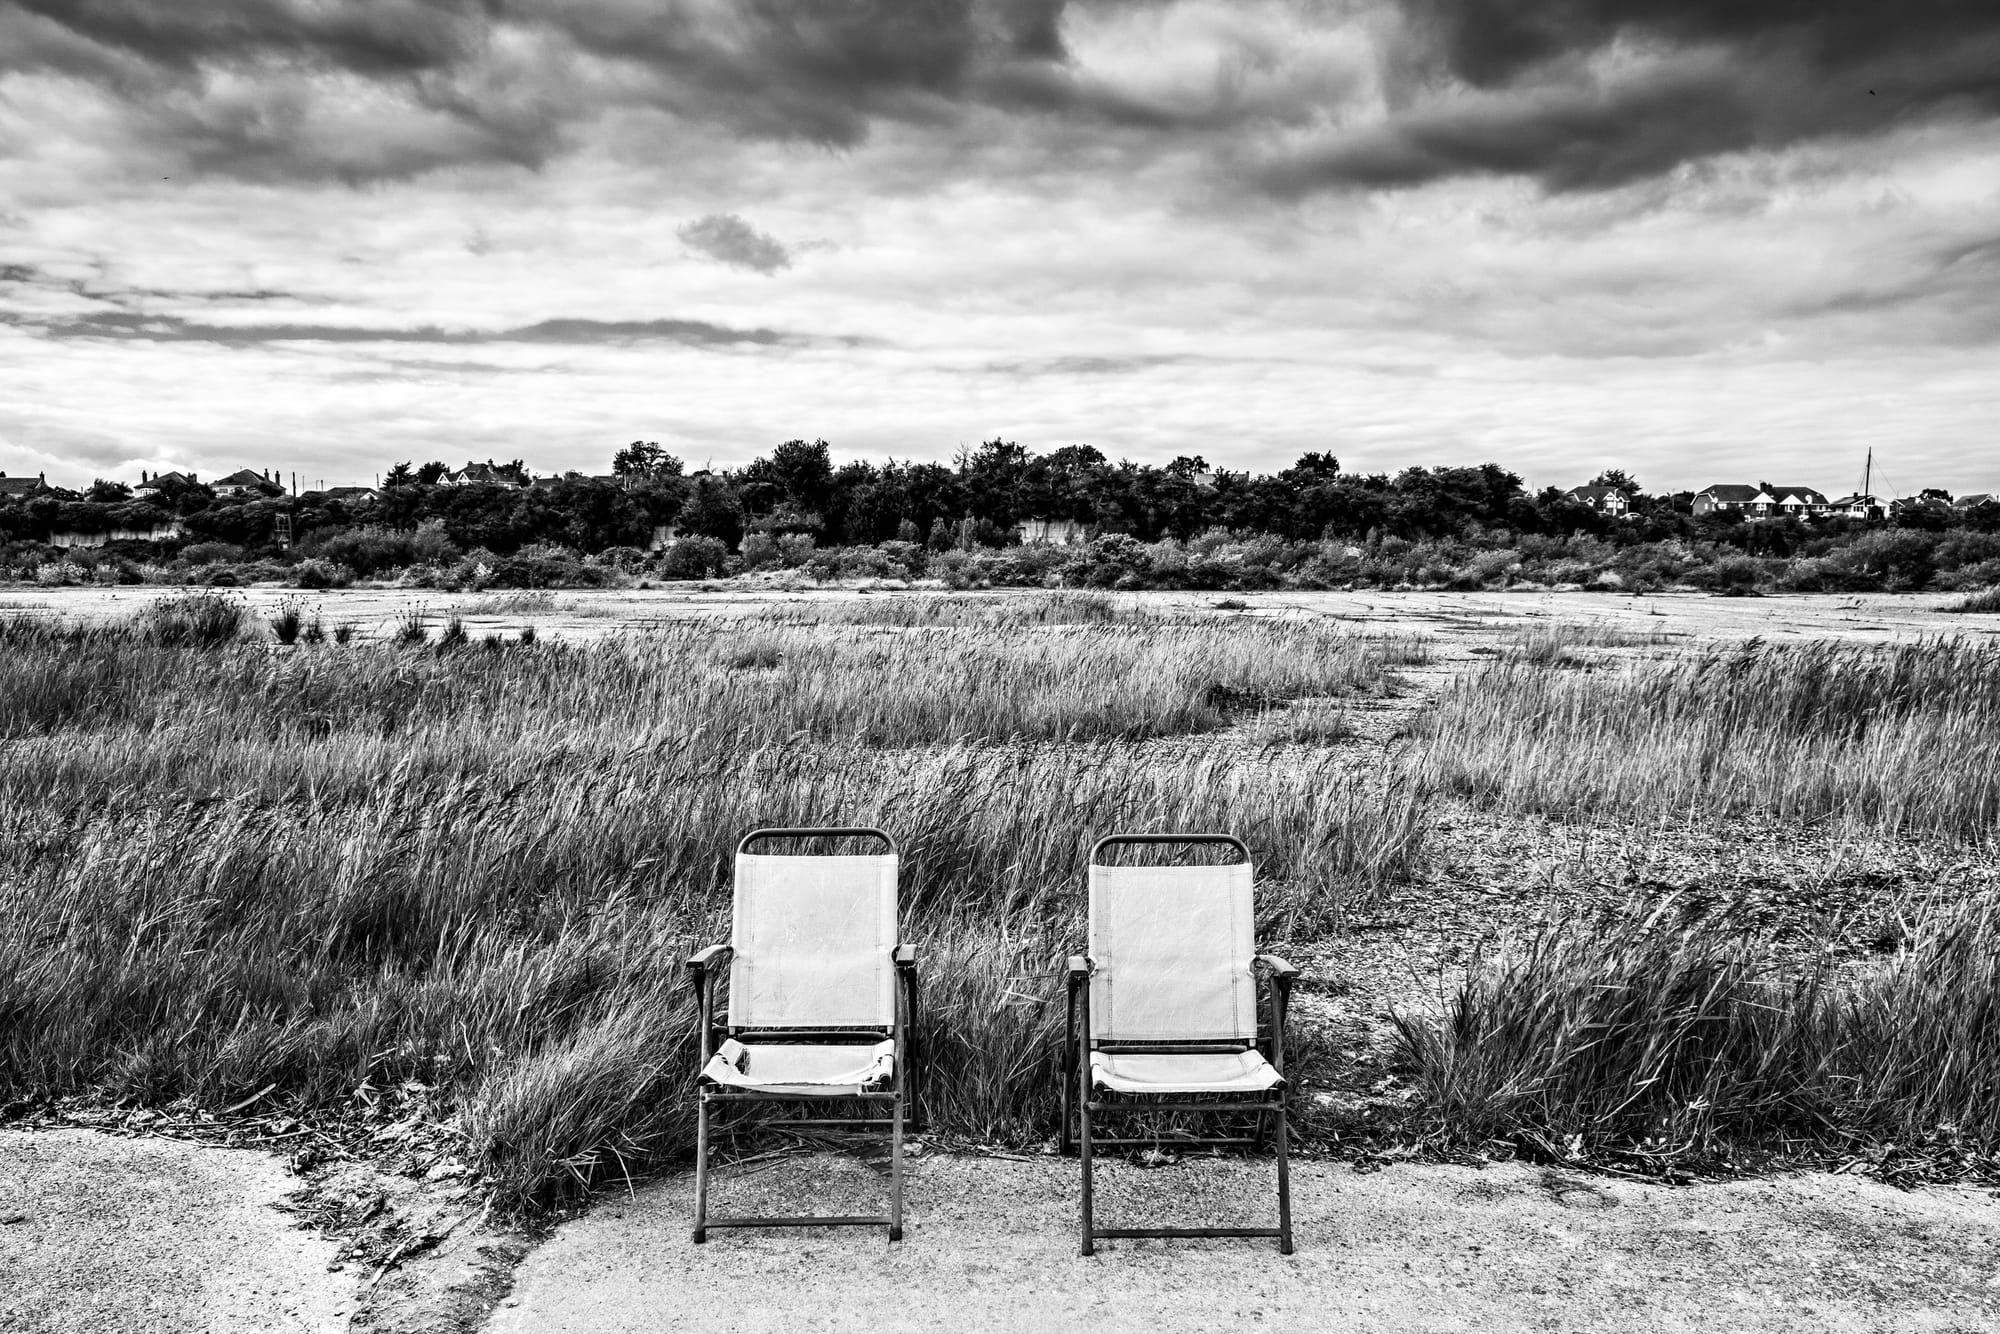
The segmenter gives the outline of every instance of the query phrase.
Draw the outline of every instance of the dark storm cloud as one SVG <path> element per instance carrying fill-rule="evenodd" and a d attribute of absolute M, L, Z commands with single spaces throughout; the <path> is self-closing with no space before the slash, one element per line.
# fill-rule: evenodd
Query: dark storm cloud
<path fill-rule="evenodd" d="M 1595 189 L 1652 176 L 1717 153 L 1868 134 L 1931 118 L 2000 116 L 2000 4 L 1980 0 L 1408 0 L 1296 0 L 1297 23 L 1364 33 L 1380 55 L 1386 113 L 1360 115 L 1342 78 L 1316 68 L 1284 39 L 1249 36 L 1251 19 L 1216 8 L 1201 20 L 1228 77 L 1151 86 L 1089 67 L 1064 44 L 1064 21 L 1172 10 L 1164 0 L 112 0 L 0 0 L 0 41 L 15 68 L 48 68 L 102 88 L 130 107 L 130 151 L 200 172 L 256 180 L 392 180 L 468 163 L 540 167 L 570 149 L 586 124 L 616 107 L 664 112 L 681 132 L 661 139 L 676 152 L 701 152 L 706 129 L 727 138 L 857 146 L 883 121 L 1026 143 L 1013 169 L 1093 160 L 1090 149 L 1113 138 L 1142 157 L 1195 148 L 1213 176 L 1250 176 L 1275 194 L 1405 185 L 1462 175 L 1523 175 L 1556 190 Z M 1301 136 L 1276 151 L 1277 130 Z"/>
<path fill-rule="evenodd" d="M 575 345 L 661 341 L 703 348 L 754 346 L 794 348 L 819 345 L 858 346 L 868 341 L 849 337 L 805 335 L 762 328 L 735 328 L 702 321 L 671 319 L 613 321 L 579 318 L 557 318 L 497 331 L 454 330 L 433 326 L 397 327 L 285 323 L 230 325 L 189 320 L 183 317 L 122 312 L 46 317 L 0 312 L 0 324 L 22 328 L 49 338 L 206 344 L 239 347 L 292 343 L 480 345 L 512 343 Z"/>
<path fill-rule="evenodd" d="M 202 64 L 268 57 L 303 59 L 366 74 L 397 74 L 441 67 L 463 58 L 476 46 L 493 7 L 473 0 L 341 0 L 320 4 L 309 0 L 206 0 L 166 4 L 156 0 L 11 0 L 13 6 L 99 45 L 156 64 L 193 69 Z"/>
<path fill-rule="evenodd" d="M 759 232 L 742 218 L 733 214 L 713 214 L 695 220 L 679 228 L 676 234 L 684 244 L 723 263 L 770 274 L 789 266 L 792 259 L 785 246 L 769 235 Z"/>
<path fill-rule="evenodd" d="M 1275 192 L 1410 184 L 1459 175 L 1525 175 L 1554 190 L 1601 188 L 1656 175 L 1690 161 L 1733 150 L 1777 148 L 1816 138 L 1866 135 L 1923 119 L 2000 115 L 2000 7 L 1982 0 L 1921 0 L 1909 5 L 1781 0 L 1405 0 L 1413 51 L 1403 53 L 1401 107 L 1380 124 L 1349 130 L 1264 164 L 1260 178 Z M 1611 73 L 1593 73 L 1587 63 L 1622 42 L 1625 55 Z"/>

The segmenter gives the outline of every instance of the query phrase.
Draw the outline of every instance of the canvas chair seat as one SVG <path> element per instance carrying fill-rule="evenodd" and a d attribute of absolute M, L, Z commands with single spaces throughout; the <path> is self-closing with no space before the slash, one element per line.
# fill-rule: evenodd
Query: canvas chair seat
<path fill-rule="evenodd" d="M 712 1084 L 759 1092 L 835 1097 L 873 1091 L 889 1084 L 895 1075 L 894 1041 L 884 1041 L 870 1045 L 846 1044 L 743 1043 L 732 1039 L 724 1041 L 700 1074 L 701 1079 Z"/>
<path fill-rule="evenodd" d="M 1284 1084 L 1281 1074 L 1257 1051 L 1174 1053 L 1092 1051 L 1090 1059 L 1093 1085 L 1113 1091 L 1137 1094 L 1251 1093 L 1268 1091 Z"/>

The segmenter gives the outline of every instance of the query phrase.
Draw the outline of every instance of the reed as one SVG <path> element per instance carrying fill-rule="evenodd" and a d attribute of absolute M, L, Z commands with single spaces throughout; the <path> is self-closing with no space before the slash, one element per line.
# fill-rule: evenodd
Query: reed
<path fill-rule="evenodd" d="M 1453 688 L 1424 721 L 1414 769 L 1425 783 L 1495 807 L 1576 817 L 1635 816 L 1715 820 L 1753 813 L 1800 825 L 1834 822 L 1875 834 L 1990 845 L 2000 816 L 2000 647 L 1957 639 L 1880 647 L 1821 643 L 1782 645 L 1759 642 L 1578 673 L 1550 672 L 1546 663 L 1502 659 Z"/>
<path fill-rule="evenodd" d="M 1654 1168 L 1726 1165 L 1775 1143 L 1832 1154 L 1892 1146 L 1944 1160 L 1933 1169 L 1956 1175 L 2000 1151 L 2000 902 L 1988 896 L 1930 913 L 1918 921 L 1898 953 L 1842 972 L 1821 955 L 1802 968 L 1782 965 L 1769 940 L 1725 917 L 1686 923 L 1675 904 L 1619 922 L 1568 922 L 1517 940 L 1468 970 L 1438 1019 L 1400 1016 L 1399 1036 L 1436 1134 L 1465 1144 L 1504 1138 L 1579 1158 L 1619 1157 Z"/>
<path fill-rule="evenodd" d="M 694 947 L 726 938 L 731 856 L 736 838 L 756 825 L 880 824 L 903 845 L 905 934 L 922 950 L 929 1117 L 945 1133 L 1026 1143 L 1050 1132 L 1053 1104 L 1037 1082 L 1050 1048 L 1054 963 L 1081 939 L 1081 869 L 1091 838 L 1112 829 L 1230 829 L 1257 850 L 1265 939 L 1313 937 L 1337 922 L 1343 903 L 1411 876 L 1424 855 L 1428 813 L 1417 790 L 1355 781 L 1329 752 L 1305 749 L 1277 764 L 1251 748 L 1175 742 L 1226 726 L 1254 701 L 1384 688 L 1381 649 L 1287 626 L 1212 635 L 1193 625 L 954 627 L 919 632 L 761 621 L 687 627 L 583 649 L 547 643 L 441 653 L 374 644 L 167 646 L 128 630 L 10 624 L 0 641 L 0 953 L 0 1101 L 70 1095 L 221 1107 L 274 1083 L 277 1102 L 307 1116 L 350 1106 L 357 1090 L 415 1081 L 443 1091 L 472 1153 L 505 1199 L 524 1206 L 556 1201 L 606 1174 L 672 1159 L 687 1148 L 692 1015 L 679 963 Z"/>

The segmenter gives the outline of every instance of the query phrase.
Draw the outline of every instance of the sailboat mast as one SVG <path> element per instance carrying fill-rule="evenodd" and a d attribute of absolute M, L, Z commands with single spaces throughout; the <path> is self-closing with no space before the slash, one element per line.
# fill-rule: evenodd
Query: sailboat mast
<path fill-rule="evenodd" d="M 1864 506 L 1869 504 L 1871 496 L 1870 487 L 1872 472 L 1872 445 L 1867 451 L 1864 467 L 1864 479 L 1862 493 Z"/>

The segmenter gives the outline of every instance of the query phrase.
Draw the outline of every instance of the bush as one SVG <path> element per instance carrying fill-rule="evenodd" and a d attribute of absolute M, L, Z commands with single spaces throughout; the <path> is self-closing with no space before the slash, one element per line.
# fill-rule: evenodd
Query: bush
<path fill-rule="evenodd" d="M 210 541 L 192 544 L 182 549 L 179 556 L 191 566 L 240 563 L 244 558 L 244 552 L 241 547 L 227 543 Z"/>
<path fill-rule="evenodd" d="M 243 604 L 233 599 L 210 593 L 197 593 L 159 599 L 134 617 L 135 628 L 147 641 L 161 646 L 205 648 L 230 643 L 239 638 L 248 618 L 248 612 Z"/>
<path fill-rule="evenodd" d="M 815 549 L 815 539 L 808 533 L 788 533 L 777 536 L 776 543 L 780 563 L 786 568 L 798 568 L 805 565 L 812 557 Z"/>
<path fill-rule="evenodd" d="M 632 574 L 642 569 L 647 562 L 647 553 L 634 546 L 614 546 L 601 551 L 591 558 L 594 563 L 618 570 L 623 573 Z"/>
<path fill-rule="evenodd" d="M 318 558 L 310 558 L 299 563 L 293 570 L 293 580 L 300 589 L 321 590 L 347 587 L 352 583 L 353 571 L 342 565 Z"/>
<path fill-rule="evenodd" d="M 765 532 L 751 532 L 742 539 L 739 549 L 743 570 L 747 572 L 776 568 L 782 563 L 782 555 L 776 540 Z"/>
<path fill-rule="evenodd" d="M 664 553 L 660 561 L 660 573 L 663 578 L 678 580 L 697 580 L 716 576 L 722 572 L 729 553 L 726 544 L 714 537 L 695 535 L 678 538 Z"/>

